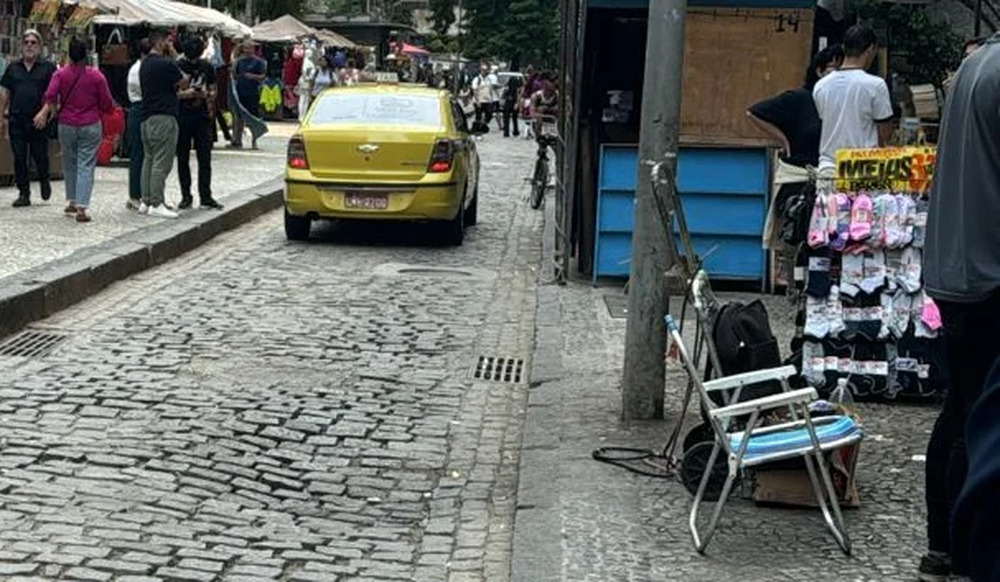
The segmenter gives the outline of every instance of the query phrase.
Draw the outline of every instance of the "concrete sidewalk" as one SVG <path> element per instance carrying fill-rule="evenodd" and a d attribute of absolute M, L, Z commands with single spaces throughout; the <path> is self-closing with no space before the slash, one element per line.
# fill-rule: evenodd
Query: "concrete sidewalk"
<path fill-rule="evenodd" d="M 0 188 L 0 278 L 67 256 L 76 251 L 140 229 L 163 220 L 139 215 L 125 208 L 128 192 L 128 169 L 123 167 L 98 167 L 91 211 L 93 222 L 81 225 L 64 217 L 64 181 L 53 181 L 53 198 L 46 203 L 40 200 L 38 183 L 32 183 L 32 208 L 16 209 L 10 206 L 17 196 L 17 188 Z M 213 153 L 213 190 L 216 198 L 224 204 L 230 195 L 277 177 L 283 171 L 287 139 L 298 126 L 291 123 L 270 123 L 271 132 L 260 141 L 260 150 L 226 150 L 221 139 Z M 167 185 L 168 204 L 175 205 L 181 200 L 176 165 Z M 192 171 L 195 191 L 197 187 L 197 165 L 192 151 Z"/>
<path fill-rule="evenodd" d="M 925 547 L 924 466 L 922 459 L 937 410 L 905 405 L 859 405 L 868 436 L 862 446 L 857 476 L 862 508 L 845 511 L 855 556 L 845 558 L 825 529 L 820 512 L 758 507 L 748 500 L 732 498 L 724 511 L 719 530 L 704 558 L 694 552 L 686 522 L 692 498 L 679 482 L 642 476 L 591 459 L 592 450 L 606 445 L 661 449 L 677 419 L 685 378 L 678 368 L 668 371 L 667 421 L 630 423 L 620 422 L 620 385 L 625 326 L 624 314 L 614 306 L 624 300 L 621 288 L 596 288 L 578 281 L 565 287 L 539 286 L 537 330 L 530 397 L 522 450 L 512 573 L 514 582 L 569 581 L 677 581 L 690 582 L 804 580 L 845 581 L 914 581 L 917 562 Z M 786 352 L 794 321 L 785 298 L 767 297 L 771 324 Z M 692 413 L 682 420 L 691 427 L 697 420 Z M 552 256 L 548 252 L 543 266 L 548 270 Z"/>

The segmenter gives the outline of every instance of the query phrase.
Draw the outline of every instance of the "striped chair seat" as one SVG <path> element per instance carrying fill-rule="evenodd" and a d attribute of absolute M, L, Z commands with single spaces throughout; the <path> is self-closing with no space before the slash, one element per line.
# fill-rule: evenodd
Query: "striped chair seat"
<path fill-rule="evenodd" d="M 809 449 L 812 445 L 808 430 L 804 427 L 751 436 L 743 460 L 743 464 L 752 464 L 772 458 L 776 459 L 794 455 L 798 452 Z M 845 416 L 836 417 L 823 417 L 814 419 L 816 433 L 822 449 L 827 450 L 862 439 L 863 431 L 853 418 Z M 730 444 L 734 452 L 739 449 L 744 433 L 729 434 Z"/>

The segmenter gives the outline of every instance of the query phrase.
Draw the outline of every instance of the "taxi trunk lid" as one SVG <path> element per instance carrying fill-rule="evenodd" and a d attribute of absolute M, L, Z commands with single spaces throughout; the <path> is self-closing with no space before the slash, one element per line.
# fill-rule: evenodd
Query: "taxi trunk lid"
<path fill-rule="evenodd" d="M 317 178 L 342 182 L 412 182 L 421 179 L 427 172 L 436 139 L 440 136 L 440 132 L 425 127 L 413 128 L 396 127 L 383 129 L 357 127 L 351 128 L 342 127 L 327 129 L 314 128 L 303 137 L 305 148 L 312 171 Z"/>

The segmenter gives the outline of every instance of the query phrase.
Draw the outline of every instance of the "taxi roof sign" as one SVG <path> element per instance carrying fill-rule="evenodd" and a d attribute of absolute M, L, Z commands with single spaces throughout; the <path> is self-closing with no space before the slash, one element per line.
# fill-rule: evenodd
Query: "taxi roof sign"
<path fill-rule="evenodd" d="M 375 81 L 378 83 L 399 83 L 399 75 L 397 72 L 385 71 L 375 71 Z"/>

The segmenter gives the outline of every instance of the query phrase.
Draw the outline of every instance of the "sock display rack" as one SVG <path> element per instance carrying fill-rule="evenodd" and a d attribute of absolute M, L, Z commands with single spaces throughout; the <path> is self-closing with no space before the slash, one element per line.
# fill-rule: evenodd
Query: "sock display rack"
<path fill-rule="evenodd" d="M 832 390 L 840 379 L 845 377 L 856 401 L 925 400 L 938 398 L 942 390 L 938 336 L 942 321 L 936 305 L 923 291 L 921 269 L 934 148 L 911 147 L 838 151 L 836 178 L 819 178 L 807 235 L 797 259 L 796 277 L 803 291 L 799 306 L 796 351 L 801 351 L 801 373 L 806 382 L 825 394 Z"/>

